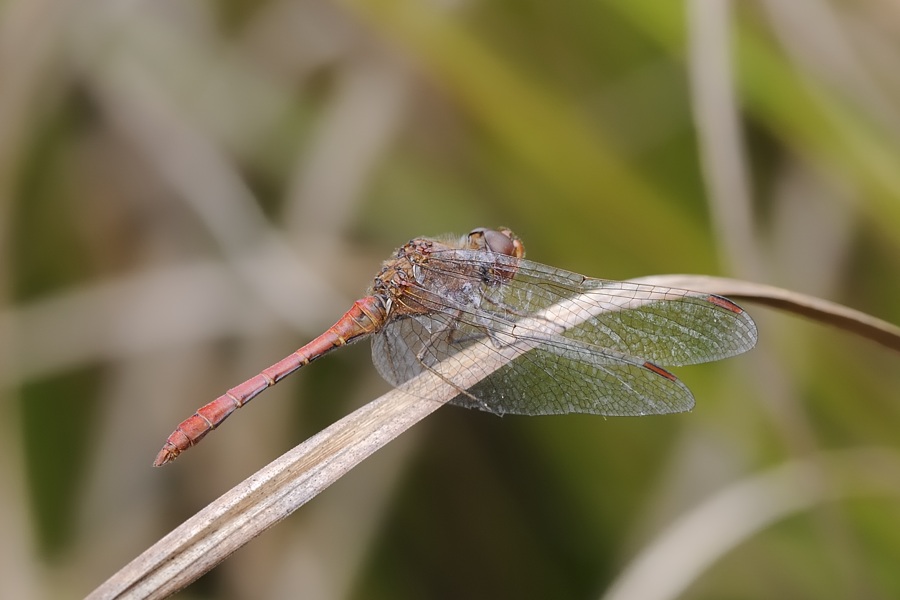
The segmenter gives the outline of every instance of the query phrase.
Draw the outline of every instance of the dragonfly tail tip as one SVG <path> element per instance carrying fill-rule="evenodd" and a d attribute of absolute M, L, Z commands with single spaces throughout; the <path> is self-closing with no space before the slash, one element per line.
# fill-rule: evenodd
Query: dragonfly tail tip
<path fill-rule="evenodd" d="M 179 453 L 177 449 L 169 447 L 168 443 L 160 450 L 153 463 L 153 467 L 160 467 L 175 460 Z"/>

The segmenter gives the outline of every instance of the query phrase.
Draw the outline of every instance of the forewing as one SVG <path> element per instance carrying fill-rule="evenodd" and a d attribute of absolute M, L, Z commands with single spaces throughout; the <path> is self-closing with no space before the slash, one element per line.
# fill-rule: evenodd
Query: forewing
<path fill-rule="evenodd" d="M 713 361 L 739 354 L 754 347 L 757 337 L 757 328 L 748 314 L 730 300 L 710 294 L 623 281 L 594 279 L 526 260 L 479 251 L 456 250 L 433 253 L 424 269 L 435 273 L 435 280 L 472 272 L 472 264 L 479 264 L 484 277 L 481 286 L 482 301 L 478 310 L 509 320 L 539 314 L 554 306 L 562 307 L 551 312 L 553 320 L 565 326 L 564 337 L 578 341 L 586 347 L 607 350 L 664 365 L 675 366 Z"/>

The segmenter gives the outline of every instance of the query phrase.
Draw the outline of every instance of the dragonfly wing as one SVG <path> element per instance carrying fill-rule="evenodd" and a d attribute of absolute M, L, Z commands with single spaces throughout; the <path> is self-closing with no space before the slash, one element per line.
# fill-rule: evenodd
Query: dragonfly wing
<path fill-rule="evenodd" d="M 691 409 L 694 401 L 687 387 L 659 365 L 681 365 L 716 360 L 744 352 L 756 344 L 756 325 L 742 309 L 726 299 L 708 294 L 623 281 L 592 279 L 522 259 L 480 251 L 457 250 L 434 252 L 416 269 L 416 281 L 404 289 L 404 298 L 423 312 L 394 319 L 373 340 L 373 356 L 380 373 L 391 383 L 398 386 L 443 360 L 450 360 L 470 344 L 488 339 L 489 347 L 504 355 L 519 343 L 523 353 L 491 373 L 485 364 L 466 365 L 466 383 L 483 368 L 483 379 L 470 387 L 459 378 L 460 394 L 453 403 L 495 412 L 533 415 L 577 412 L 607 415 L 635 415 L 679 412 Z"/>
<path fill-rule="evenodd" d="M 671 374 L 652 363 L 626 356 L 597 352 L 595 348 L 567 341 L 563 344 L 545 343 L 507 364 L 452 401 L 456 404 L 502 414 L 538 415 L 581 413 L 614 416 L 633 416 L 682 412 L 693 409 L 694 398 L 686 386 Z"/>
<path fill-rule="evenodd" d="M 631 282 L 595 279 L 522 259 L 479 251 L 455 250 L 434 253 L 427 264 L 427 270 L 434 270 L 436 281 L 459 273 L 472 274 L 472 263 L 480 264 L 483 276 L 481 294 L 484 299 L 479 308 L 495 314 L 504 314 L 507 320 L 545 313 L 556 322 L 562 323 L 566 329 L 563 335 L 590 347 L 615 351 L 624 355 L 640 357 L 658 364 L 676 366 L 713 361 L 739 354 L 754 347 L 758 330 L 749 315 L 733 302 L 716 295 Z"/>
<path fill-rule="evenodd" d="M 372 338 L 372 357 L 374 365 L 381 376 L 390 384 L 397 387 L 424 371 L 424 364 L 417 358 L 427 340 L 431 338 L 431 320 L 421 320 L 411 317 L 392 321 Z"/>
<path fill-rule="evenodd" d="M 496 371 L 485 371 L 480 382 L 464 391 L 460 383 L 460 394 L 451 403 L 499 414 L 546 415 L 552 414 L 583 413 L 615 416 L 632 416 L 688 411 L 695 402 L 688 388 L 668 372 L 650 362 L 611 351 L 604 351 L 568 338 L 546 332 L 533 336 L 520 336 L 521 343 L 534 347 Z M 434 314 L 400 319 L 392 322 L 373 338 L 373 359 L 381 375 L 393 385 L 399 386 L 441 361 L 453 361 L 456 353 L 485 338 L 483 329 L 467 321 L 465 315 Z M 467 365 L 466 378 L 478 378 L 481 363 Z M 489 344 L 498 352 L 505 349 L 499 340 L 508 339 L 501 334 Z M 510 331 L 519 324 L 507 323 L 504 330 Z"/>
<path fill-rule="evenodd" d="M 425 315 L 416 315 L 408 316 L 391 321 L 372 338 L 372 349 L 373 361 L 380 375 L 396 388 L 441 361 L 447 359 L 484 336 L 483 330 L 478 330 L 466 319 L 459 320 L 455 315 L 458 311 L 450 313 L 439 311 Z"/>

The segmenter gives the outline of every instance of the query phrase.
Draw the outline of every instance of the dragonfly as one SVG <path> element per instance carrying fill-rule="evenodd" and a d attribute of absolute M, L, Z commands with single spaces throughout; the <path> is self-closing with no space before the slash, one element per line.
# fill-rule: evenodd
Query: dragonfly
<path fill-rule="evenodd" d="M 524 243 L 507 228 L 477 228 L 462 237 L 415 238 L 398 249 L 382 266 L 368 291 L 333 326 L 295 352 L 208 403 L 178 425 L 155 458 L 154 466 L 165 465 L 193 446 L 239 408 L 293 372 L 333 350 L 365 338 L 371 338 L 373 362 L 381 377 L 397 388 L 442 364 L 441 376 L 459 392 L 450 403 L 498 414 L 540 415 L 574 413 L 621 416 L 676 413 L 693 409 L 694 399 L 688 388 L 666 368 L 714 361 L 738 355 L 754 347 L 758 331 L 752 318 L 734 302 L 714 294 L 630 282 L 592 278 L 524 259 Z M 478 343 L 512 358 L 496 369 L 479 362 L 453 363 L 455 355 Z"/>

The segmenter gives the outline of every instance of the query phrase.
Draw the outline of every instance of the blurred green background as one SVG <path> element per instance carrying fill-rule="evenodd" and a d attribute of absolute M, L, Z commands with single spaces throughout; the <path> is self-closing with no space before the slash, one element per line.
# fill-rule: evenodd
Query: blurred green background
<path fill-rule="evenodd" d="M 84 595 L 187 517 L 278 455 L 387 389 L 370 364 L 367 343 L 334 354 L 269 391 L 175 464 L 159 470 L 149 466 L 166 435 L 198 406 L 274 362 L 329 326 L 360 295 L 393 249 L 414 237 L 506 225 L 522 237 L 533 260 L 598 277 L 617 278 L 671 272 L 720 274 L 792 288 L 900 323 L 900 3 L 891 0 L 759 2 L 611 0 L 580 2 L 429 0 L 112 1 L 8 0 L 0 6 L 0 328 L 0 596 L 12 598 L 69 598 Z M 900 356 L 847 334 L 747 305 L 761 329 L 754 353 L 724 362 L 677 370 L 698 399 L 692 414 L 635 419 L 497 417 L 454 407 L 443 408 L 178 596 L 182 598 L 846 598 L 900 598 Z"/>

